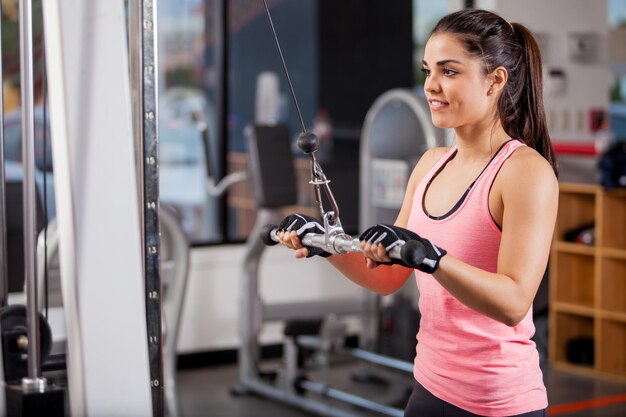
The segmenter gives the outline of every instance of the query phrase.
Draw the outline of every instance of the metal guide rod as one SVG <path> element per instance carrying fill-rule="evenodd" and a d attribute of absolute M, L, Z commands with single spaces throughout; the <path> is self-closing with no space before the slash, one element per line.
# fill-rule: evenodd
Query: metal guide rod
<path fill-rule="evenodd" d="M 144 239 L 146 294 L 146 306 L 148 333 L 148 341 L 153 409 L 154 416 L 164 416 L 163 370 L 162 363 L 161 302 L 162 298 L 161 287 L 160 254 L 159 195 L 158 133 L 157 120 L 157 71 L 156 0 L 143 0 L 142 12 L 143 16 L 142 34 L 143 104 L 143 151 L 144 159 L 143 163 L 144 199 Z"/>
<path fill-rule="evenodd" d="M 22 382 L 26 385 L 32 383 L 36 389 L 41 389 L 40 378 L 41 372 L 40 363 L 39 328 L 37 305 L 36 258 L 36 221 L 35 210 L 36 196 L 34 154 L 34 117 L 33 66 L 32 11 L 30 0 L 20 0 L 19 7 L 21 84 L 22 157 L 23 171 L 24 252 L 27 314 L 28 354 L 28 380 Z"/>
<path fill-rule="evenodd" d="M 393 417 L 402 417 L 404 414 L 404 410 L 378 403 L 356 395 L 332 388 L 324 384 L 310 381 L 304 379 L 298 382 L 299 387 L 307 391 L 310 391 L 326 397 L 338 400 L 366 409 Z"/>
<path fill-rule="evenodd" d="M 8 280 L 7 259 L 6 216 L 6 185 L 4 155 L 4 113 L 3 90 L 3 81 L 2 77 L 3 71 L 2 59 L 0 59 L 0 308 L 6 306 L 8 301 Z M 0 35 L 2 32 L 2 19 L 0 19 Z M 0 16 L 2 16 L 2 4 L 0 1 Z M 2 57 L 2 47 L 0 41 L 0 57 Z"/>
<path fill-rule="evenodd" d="M 406 361 L 382 355 L 371 352 L 363 349 L 357 348 L 353 348 L 348 350 L 353 356 L 357 358 L 365 361 L 397 370 L 411 374 L 413 373 L 413 363 Z"/>
<path fill-rule="evenodd" d="M 140 0 L 131 0 L 128 5 L 128 40 L 130 76 L 131 98 L 132 125 L 135 148 L 135 155 L 137 179 L 137 189 L 139 201 L 143 201 L 143 124 L 142 108 L 143 86 L 142 56 L 141 52 L 142 44 L 142 20 L 141 7 L 142 5 Z M 140 220 L 140 224 L 143 224 L 143 206 L 138 207 Z"/>
<path fill-rule="evenodd" d="M 159 200 L 159 166 L 157 102 L 158 95 L 157 66 L 157 17 L 156 0 L 135 0 L 129 10 L 136 15 L 131 17 L 131 26 L 130 33 L 137 37 L 130 39 L 131 51 L 136 51 L 130 59 L 134 66 L 131 70 L 131 77 L 138 85 L 133 85 L 136 110 L 134 128 L 139 131 L 140 139 L 137 144 L 142 150 L 138 159 L 142 175 L 143 186 L 140 190 L 143 203 L 143 243 L 147 330 L 151 390 L 154 416 L 164 416 L 163 357 L 161 322 L 161 307 L 162 297 L 161 290 Z"/>

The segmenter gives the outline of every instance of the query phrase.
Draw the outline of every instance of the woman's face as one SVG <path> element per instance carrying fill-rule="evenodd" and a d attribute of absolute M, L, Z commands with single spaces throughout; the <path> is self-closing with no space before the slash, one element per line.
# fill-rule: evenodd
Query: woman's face
<path fill-rule="evenodd" d="M 423 70 L 426 76 L 424 88 L 431 112 L 432 123 L 436 126 L 442 128 L 456 128 L 471 127 L 476 124 L 490 119 L 494 111 L 494 99 L 493 94 L 490 90 L 490 81 L 483 71 L 482 62 L 468 54 L 454 35 L 443 33 L 432 35 L 426 44 L 423 65 Z"/>

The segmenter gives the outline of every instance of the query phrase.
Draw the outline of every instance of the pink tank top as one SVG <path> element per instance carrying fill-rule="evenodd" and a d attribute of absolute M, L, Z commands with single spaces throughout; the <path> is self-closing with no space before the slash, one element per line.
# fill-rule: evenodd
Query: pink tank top
<path fill-rule="evenodd" d="M 510 327 L 473 310 L 458 301 L 430 275 L 416 270 L 416 280 L 420 295 L 419 306 L 422 315 L 417 340 L 414 374 L 416 380 L 435 396 L 458 407 L 479 415 L 494 417 L 509 416 L 547 408 L 547 397 L 535 343 L 530 340 L 535 330 L 532 317 L 532 307 L 518 326 Z M 488 205 L 490 189 L 497 174 L 509 156 L 518 148 L 525 145 L 516 140 L 506 142 L 475 181 L 462 200 L 450 213 L 437 219 L 426 215 L 423 203 L 425 191 L 430 181 L 455 154 L 456 148 L 452 148 L 435 164 L 418 185 L 414 195 L 408 228 L 429 239 L 452 255 L 469 264 L 496 273 L 501 231 L 491 216 Z"/>

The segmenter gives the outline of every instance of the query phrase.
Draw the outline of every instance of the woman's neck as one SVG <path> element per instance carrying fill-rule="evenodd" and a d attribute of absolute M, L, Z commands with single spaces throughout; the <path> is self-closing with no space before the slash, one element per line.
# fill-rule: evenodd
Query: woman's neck
<path fill-rule="evenodd" d="M 461 127 L 455 129 L 456 145 L 458 150 L 455 159 L 459 162 L 465 163 L 484 162 L 488 162 L 497 151 L 506 141 L 510 139 L 498 121 L 487 126 L 481 126 Z"/>

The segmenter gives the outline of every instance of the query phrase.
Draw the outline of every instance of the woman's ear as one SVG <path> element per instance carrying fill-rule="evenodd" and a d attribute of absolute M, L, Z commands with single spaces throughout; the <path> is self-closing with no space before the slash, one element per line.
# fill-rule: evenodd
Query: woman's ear
<path fill-rule="evenodd" d="M 487 76 L 490 82 L 490 86 L 487 94 L 489 95 L 496 94 L 500 93 L 503 89 L 508 79 L 508 71 L 503 67 L 498 67 Z"/>

